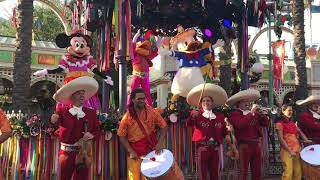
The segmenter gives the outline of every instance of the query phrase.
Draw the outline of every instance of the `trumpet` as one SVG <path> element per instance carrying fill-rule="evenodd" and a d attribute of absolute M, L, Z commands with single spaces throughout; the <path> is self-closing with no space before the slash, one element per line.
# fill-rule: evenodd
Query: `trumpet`
<path fill-rule="evenodd" d="M 270 113 L 276 115 L 274 114 L 278 114 L 279 110 L 280 109 L 276 106 L 268 107 L 263 107 L 259 105 L 258 106 L 257 112 L 258 111 L 260 113 L 264 114 L 268 114 Z"/>

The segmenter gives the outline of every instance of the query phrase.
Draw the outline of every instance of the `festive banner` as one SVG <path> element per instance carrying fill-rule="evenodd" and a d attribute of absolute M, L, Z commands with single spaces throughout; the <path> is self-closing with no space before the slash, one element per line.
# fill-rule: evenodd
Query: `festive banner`
<path fill-rule="evenodd" d="M 272 53 L 273 65 L 272 71 L 274 78 L 274 79 L 279 80 L 283 80 L 284 74 L 284 70 L 283 70 L 284 65 L 285 51 L 285 42 L 284 40 L 280 40 L 274 43 L 273 43 L 272 47 L 273 55 Z"/>
<path fill-rule="evenodd" d="M 272 47 L 273 55 L 272 53 L 273 64 L 272 71 L 274 79 L 274 86 L 277 92 L 278 91 L 279 91 L 283 80 L 284 78 L 284 67 L 285 49 L 285 41 L 283 40 L 278 40 L 277 42 L 273 43 Z"/>

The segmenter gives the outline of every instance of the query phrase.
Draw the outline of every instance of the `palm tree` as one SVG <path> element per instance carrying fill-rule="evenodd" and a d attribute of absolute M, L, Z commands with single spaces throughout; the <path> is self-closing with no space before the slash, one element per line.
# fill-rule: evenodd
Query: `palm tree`
<path fill-rule="evenodd" d="M 231 94 L 232 79 L 231 81 L 232 73 L 232 69 L 231 65 L 232 61 L 232 51 L 231 44 L 233 40 L 235 37 L 234 31 L 231 29 L 225 29 L 227 28 L 223 29 L 225 36 L 226 42 L 225 40 L 225 45 L 221 49 L 219 55 L 220 62 L 221 61 L 225 62 L 224 63 L 220 65 L 219 69 L 220 73 L 219 78 L 219 85 L 226 91 L 228 96 L 232 95 Z"/>
<path fill-rule="evenodd" d="M 224 50 L 224 52 L 219 52 L 219 57 L 220 61 L 224 62 L 224 63 L 220 65 L 219 69 L 220 73 L 219 78 L 219 85 L 226 91 L 228 96 L 232 95 L 231 94 L 231 87 L 232 83 L 231 78 L 232 73 L 231 64 L 232 53 L 231 50 L 231 44 L 227 42 L 223 48 L 220 48 Z"/>
<path fill-rule="evenodd" d="M 305 41 L 304 20 L 304 0 L 293 0 L 292 3 L 292 13 L 293 17 L 292 18 L 293 22 L 294 40 L 293 46 L 294 48 L 294 59 L 296 66 L 296 78 L 298 82 L 295 93 L 295 96 L 296 100 L 302 99 L 306 98 L 308 94 L 307 89 L 307 82 L 306 61 Z"/>
<path fill-rule="evenodd" d="M 21 110 L 25 113 L 27 111 L 31 101 L 30 98 L 30 92 L 31 70 L 31 57 L 32 35 L 33 13 L 33 0 L 18 0 L 17 13 L 17 27 L 16 46 L 17 44 L 15 55 L 14 63 L 14 67 L 13 74 L 14 72 L 13 85 L 13 96 L 12 94 L 13 102 L 13 108 L 16 110 Z"/>

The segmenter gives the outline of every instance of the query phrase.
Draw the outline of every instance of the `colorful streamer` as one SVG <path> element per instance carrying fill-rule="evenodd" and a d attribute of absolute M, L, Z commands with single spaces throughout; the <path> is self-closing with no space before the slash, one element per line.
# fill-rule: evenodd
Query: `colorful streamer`
<path fill-rule="evenodd" d="M 2 172 L 5 176 L 6 179 L 32 179 L 39 180 L 44 179 L 49 180 L 53 180 L 57 179 L 59 142 L 57 138 L 40 134 L 39 136 L 28 139 L 13 137 L 8 140 L 4 143 L 0 145 L 0 163 Z M 92 144 L 94 162 L 91 169 L 90 176 L 92 180 L 99 179 L 107 180 L 110 179 L 120 179 L 126 176 L 126 164 L 127 152 L 120 144 L 119 139 L 115 135 L 110 141 L 106 141 L 102 135 L 99 140 Z M 193 144 L 191 140 L 192 134 L 192 129 L 186 128 L 184 124 L 170 124 L 167 138 L 166 147 L 172 151 L 177 161 L 182 169 L 187 169 L 189 173 L 195 170 L 193 150 Z"/>

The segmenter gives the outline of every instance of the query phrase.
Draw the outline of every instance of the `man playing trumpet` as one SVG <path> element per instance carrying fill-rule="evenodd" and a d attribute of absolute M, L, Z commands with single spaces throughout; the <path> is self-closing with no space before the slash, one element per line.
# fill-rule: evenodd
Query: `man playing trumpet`
<path fill-rule="evenodd" d="M 260 98 L 260 93 L 256 90 L 251 89 L 247 90 L 241 91 L 236 94 L 232 96 L 227 100 L 226 104 L 230 106 L 234 106 L 236 110 L 230 113 L 230 122 L 234 128 L 236 138 L 239 144 L 240 162 L 240 180 L 246 180 L 248 173 L 248 167 L 250 163 L 252 174 L 252 179 L 257 180 L 261 180 L 262 151 L 261 144 L 261 139 L 262 135 L 261 128 L 269 125 L 269 119 L 257 105 L 253 106 L 253 102 Z"/>

